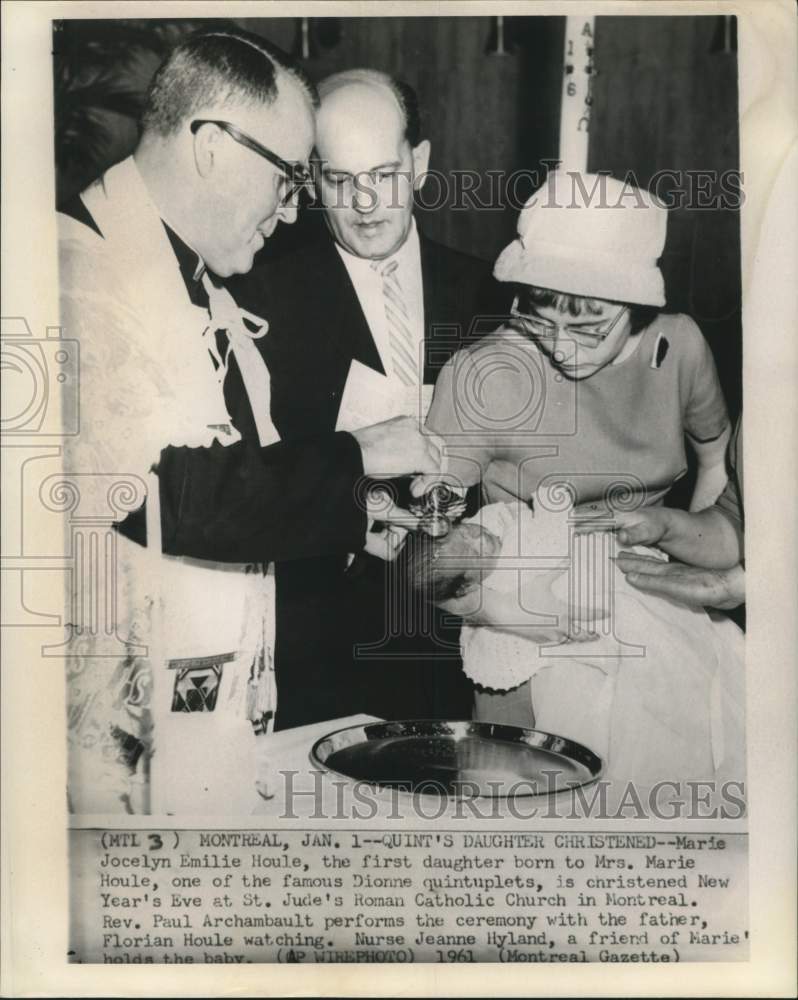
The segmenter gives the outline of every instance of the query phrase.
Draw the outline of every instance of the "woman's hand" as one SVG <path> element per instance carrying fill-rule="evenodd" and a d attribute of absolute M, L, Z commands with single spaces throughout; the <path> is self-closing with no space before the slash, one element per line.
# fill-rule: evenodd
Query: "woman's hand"
<path fill-rule="evenodd" d="M 649 507 L 626 512 L 616 512 L 614 519 L 614 528 L 621 545 L 656 545 L 666 539 L 671 527 L 671 512 L 668 508 L 660 507 Z"/>
<path fill-rule="evenodd" d="M 644 545 L 653 546 L 665 541 L 672 531 L 674 511 L 668 508 L 658 507 L 643 507 L 633 511 L 615 512 L 612 517 L 598 518 L 592 513 L 575 515 L 575 534 L 585 535 L 601 532 L 610 532 L 615 533 L 622 545 Z"/>
<path fill-rule="evenodd" d="M 707 569 L 726 570 L 735 567 L 744 557 L 737 532 L 726 517 L 715 508 L 694 513 L 667 507 L 647 507 L 625 512 L 616 512 L 612 519 L 600 521 L 586 517 L 577 522 L 576 534 L 585 534 L 597 531 L 614 531 L 622 545 L 656 546 L 680 562 L 700 566 Z"/>

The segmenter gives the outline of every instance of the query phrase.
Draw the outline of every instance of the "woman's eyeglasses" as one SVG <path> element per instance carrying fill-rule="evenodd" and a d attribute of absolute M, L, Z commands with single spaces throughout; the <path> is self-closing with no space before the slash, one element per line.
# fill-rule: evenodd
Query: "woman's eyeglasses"
<path fill-rule="evenodd" d="M 236 142 L 264 158 L 279 170 L 289 182 L 281 199 L 283 205 L 287 204 L 303 189 L 312 201 L 316 197 L 311 171 L 302 164 L 285 160 L 241 130 L 227 121 L 219 120 L 198 119 L 191 122 L 190 127 L 192 134 L 196 134 L 199 128 L 206 124 L 212 124 L 224 131 Z"/>
<path fill-rule="evenodd" d="M 516 298 L 511 309 L 512 325 L 521 332 L 528 334 L 538 341 L 554 341 L 559 333 L 583 348 L 592 349 L 599 347 L 610 335 L 628 310 L 628 306 L 621 306 L 618 312 L 613 317 L 595 322 L 556 324 L 542 318 L 534 313 L 526 312 L 519 308 L 519 297 Z"/>

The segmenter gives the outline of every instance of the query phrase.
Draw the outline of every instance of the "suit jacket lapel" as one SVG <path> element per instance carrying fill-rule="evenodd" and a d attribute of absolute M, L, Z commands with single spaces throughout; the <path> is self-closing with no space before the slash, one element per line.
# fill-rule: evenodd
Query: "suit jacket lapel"
<path fill-rule="evenodd" d="M 380 373 L 385 374 L 378 350 L 346 268 L 331 238 L 321 244 L 319 265 L 315 273 L 319 301 L 332 304 L 331 314 L 323 320 L 328 324 L 334 347 L 347 357 L 357 360 Z"/>
<path fill-rule="evenodd" d="M 424 310 L 424 384 L 434 384 L 442 363 L 442 358 L 435 355 L 445 351 L 447 357 L 452 351 L 452 344 L 459 342 L 460 336 L 456 325 L 449 331 L 442 327 L 433 328 L 444 317 L 452 318 L 460 313 L 453 292 L 454 285 L 446 257 L 438 251 L 438 245 L 420 234 L 420 248 Z"/>

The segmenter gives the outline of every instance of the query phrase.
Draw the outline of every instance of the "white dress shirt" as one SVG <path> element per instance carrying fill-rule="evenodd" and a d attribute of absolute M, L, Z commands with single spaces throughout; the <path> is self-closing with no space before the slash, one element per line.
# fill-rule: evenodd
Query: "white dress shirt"
<path fill-rule="evenodd" d="M 337 249 L 346 267 L 380 356 L 385 373 L 390 377 L 394 375 L 389 330 L 385 312 L 382 276 L 371 260 L 358 257 L 336 244 Z M 422 349 L 424 337 L 424 308 L 419 237 L 414 219 L 407 239 L 395 254 L 380 263 L 384 264 L 391 260 L 397 260 L 396 276 L 401 287 L 418 358 L 423 359 Z M 420 364 L 420 378 L 423 379 L 423 364 Z"/>

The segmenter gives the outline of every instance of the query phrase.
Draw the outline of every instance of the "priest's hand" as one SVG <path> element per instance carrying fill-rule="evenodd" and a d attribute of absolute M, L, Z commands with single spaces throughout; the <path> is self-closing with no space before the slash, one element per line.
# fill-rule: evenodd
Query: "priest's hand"
<path fill-rule="evenodd" d="M 385 561 L 393 561 L 401 549 L 409 531 L 417 527 L 418 517 L 395 503 L 389 493 L 388 489 L 375 486 L 367 492 L 366 499 L 367 528 L 364 546 L 364 551 Z"/>
<path fill-rule="evenodd" d="M 441 463 L 440 447 L 436 437 L 420 427 L 417 419 L 407 416 L 400 416 L 352 432 L 361 449 L 364 474 L 374 478 L 388 478 L 423 473 L 437 473 Z"/>
<path fill-rule="evenodd" d="M 382 526 L 375 530 L 371 529 L 367 531 L 364 548 L 365 552 L 386 562 L 394 560 L 400 552 L 408 533 L 408 528 L 388 524 Z"/>

